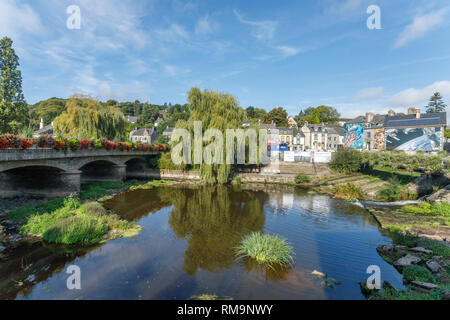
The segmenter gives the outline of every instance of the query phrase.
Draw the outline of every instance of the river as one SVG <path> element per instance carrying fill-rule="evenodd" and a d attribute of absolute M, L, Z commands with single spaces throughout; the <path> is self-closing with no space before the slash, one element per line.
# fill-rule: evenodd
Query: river
<path fill-rule="evenodd" d="M 211 294 L 230 299 L 364 299 L 358 283 L 368 278 L 367 267 L 374 264 L 380 267 L 382 280 L 387 280 L 398 288 L 403 288 L 401 275 L 378 255 L 375 247 L 381 243 L 391 243 L 391 239 L 381 233 L 374 219 L 362 208 L 347 202 L 333 199 L 325 195 L 314 195 L 300 189 L 282 187 L 242 189 L 238 186 L 212 187 L 163 186 L 154 189 L 125 192 L 104 203 L 107 208 L 127 219 L 142 226 L 141 234 L 129 239 L 119 239 L 89 248 L 71 248 L 34 243 L 21 247 L 6 261 L 0 262 L 0 299 L 186 299 L 203 294 Z M 295 264 L 293 268 L 271 271 L 235 257 L 235 248 L 243 237 L 252 232 L 281 235 L 293 246 L 295 253 Z M 77 265 L 81 271 L 81 290 L 68 290 L 66 269 L 70 265 Z M 322 279 L 311 274 L 315 269 L 342 283 L 331 288 L 323 284 Z"/>

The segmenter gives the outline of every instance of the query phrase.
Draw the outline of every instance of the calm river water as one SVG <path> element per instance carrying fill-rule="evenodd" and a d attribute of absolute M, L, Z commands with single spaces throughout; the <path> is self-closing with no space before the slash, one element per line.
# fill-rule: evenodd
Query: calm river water
<path fill-rule="evenodd" d="M 6 261 L 0 262 L 0 299 L 186 299 L 203 294 L 213 294 L 221 298 L 244 299 L 363 299 L 358 282 L 363 281 L 369 276 L 366 272 L 368 265 L 378 265 L 381 269 L 381 277 L 399 288 L 403 288 L 401 275 L 378 255 L 375 248 L 379 243 L 390 243 L 390 239 L 380 233 L 376 223 L 368 213 L 359 207 L 321 195 L 309 195 L 304 191 L 292 188 L 280 188 L 243 190 L 238 187 L 202 187 L 194 188 L 166 186 L 150 190 L 141 190 L 124 193 L 107 202 L 105 206 L 121 216 L 142 226 L 142 232 L 134 238 L 114 240 L 89 249 L 65 248 L 43 245 L 39 243 L 22 247 Z M 288 270 L 279 270 L 275 272 L 258 267 L 249 262 L 235 259 L 234 250 L 244 236 L 254 231 L 280 235 L 288 240 L 295 249 L 295 266 Z M 66 272 L 69 265 L 78 265 L 81 270 L 81 290 L 68 290 L 66 283 L 69 276 Z M 321 280 L 310 273 L 317 269 L 342 283 L 332 288 L 322 285 Z"/>

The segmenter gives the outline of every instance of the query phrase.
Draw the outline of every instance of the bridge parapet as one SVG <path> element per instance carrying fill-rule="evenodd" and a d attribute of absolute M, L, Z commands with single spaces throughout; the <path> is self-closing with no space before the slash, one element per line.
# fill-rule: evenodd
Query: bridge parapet
<path fill-rule="evenodd" d="M 65 151 L 52 149 L 53 148 L 37 148 L 35 149 L 29 149 L 25 150 L 19 149 L 9 149 L 0 151 L 0 162 L 9 161 L 20 161 L 44 159 L 52 159 L 75 158 L 97 157 L 120 156 L 146 156 L 159 154 L 159 151 L 144 151 L 132 150 L 128 151 L 96 149 L 78 150 L 74 152 L 70 150 Z"/>

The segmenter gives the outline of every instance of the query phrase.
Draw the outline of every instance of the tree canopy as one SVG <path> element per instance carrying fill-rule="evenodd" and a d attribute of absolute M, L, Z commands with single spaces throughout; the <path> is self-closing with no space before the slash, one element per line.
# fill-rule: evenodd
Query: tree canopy
<path fill-rule="evenodd" d="M 447 105 L 444 103 L 443 98 L 439 92 L 435 92 L 432 97 L 431 97 L 427 106 L 426 107 L 427 110 L 425 111 L 428 113 L 445 112 Z"/>
<path fill-rule="evenodd" d="M 310 107 L 300 111 L 299 115 L 293 118 L 297 121 L 299 127 L 303 126 L 306 121 L 311 124 L 330 123 L 335 123 L 339 119 L 340 115 L 338 111 L 333 107 L 321 105 L 317 107 Z"/>
<path fill-rule="evenodd" d="M 273 122 L 275 123 L 277 127 L 286 127 L 288 126 L 288 122 L 287 117 L 288 119 L 288 114 L 284 108 L 280 107 L 273 109 L 264 116 L 264 123 L 268 123 L 269 124 Z"/>
<path fill-rule="evenodd" d="M 71 137 L 95 139 L 105 138 L 112 140 L 124 138 L 126 125 L 126 121 L 122 112 L 117 107 L 104 105 L 89 96 L 78 95 L 74 95 L 66 102 L 66 110 L 54 120 L 54 129 L 57 134 L 67 137 Z"/>
<path fill-rule="evenodd" d="M 21 129 L 27 125 L 28 119 L 27 120 L 28 110 L 22 90 L 22 80 L 21 71 L 17 69 L 19 66 L 19 59 L 12 46 L 13 42 L 10 38 L 6 37 L 0 39 L 0 133 L 4 133 L 8 132 L 12 133 L 16 133 Z"/>
<path fill-rule="evenodd" d="M 258 119 L 263 120 L 267 112 L 263 109 L 252 107 L 254 106 L 249 106 L 246 110 L 247 118 L 250 119 Z"/>

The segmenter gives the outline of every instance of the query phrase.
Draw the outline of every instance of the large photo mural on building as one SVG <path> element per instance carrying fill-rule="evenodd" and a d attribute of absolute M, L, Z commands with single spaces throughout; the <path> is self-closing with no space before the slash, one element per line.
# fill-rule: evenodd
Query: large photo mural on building
<path fill-rule="evenodd" d="M 346 124 L 345 127 L 345 134 L 344 147 L 348 148 L 361 149 L 363 148 L 363 138 L 364 128 L 363 124 Z"/>
<path fill-rule="evenodd" d="M 386 129 L 386 150 L 420 151 L 418 150 L 426 151 L 440 151 L 441 141 L 441 135 L 442 133 L 440 127 L 433 127 L 429 128 L 410 128 L 390 129 Z"/>
<path fill-rule="evenodd" d="M 379 150 L 384 150 L 385 146 L 385 136 L 384 129 L 382 128 L 378 129 L 375 129 L 374 131 L 373 144 L 374 149 Z"/>

